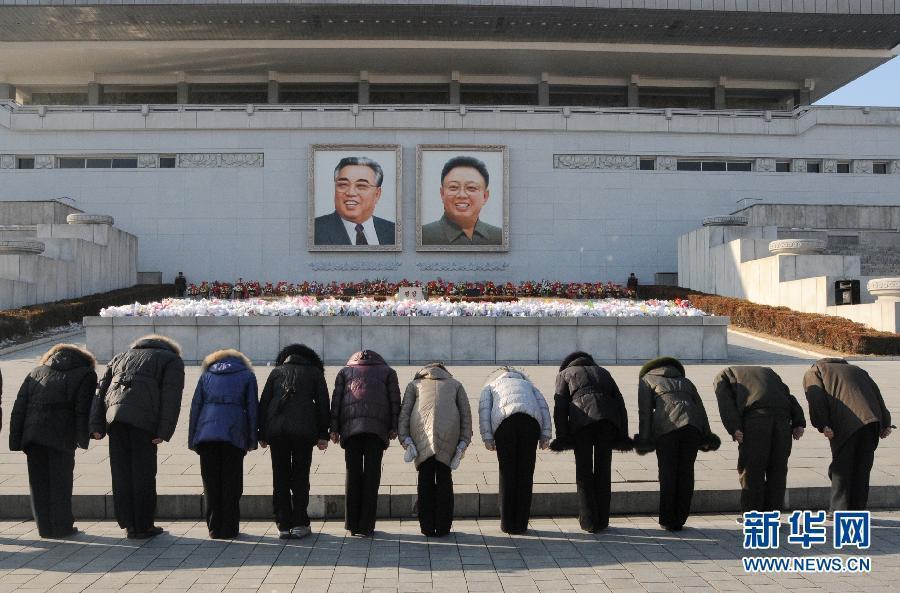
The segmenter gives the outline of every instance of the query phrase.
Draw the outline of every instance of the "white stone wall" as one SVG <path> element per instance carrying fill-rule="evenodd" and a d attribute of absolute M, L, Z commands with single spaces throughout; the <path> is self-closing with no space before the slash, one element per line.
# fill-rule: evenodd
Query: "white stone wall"
<path fill-rule="evenodd" d="M 252 278 L 267 281 L 313 279 L 338 281 L 364 278 L 537 279 L 625 281 L 630 271 L 649 283 L 655 273 L 677 270 L 677 237 L 697 227 L 702 217 L 731 213 L 744 198 L 776 202 L 898 205 L 898 175 L 647 171 L 628 169 L 554 169 L 554 154 L 579 154 L 785 158 L 796 157 L 900 159 L 900 111 L 815 110 L 799 118 L 746 118 L 717 115 L 691 116 L 512 113 L 362 112 L 355 118 L 348 112 L 175 113 L 144 116 L 139 113 L 82 113 L 14 114 L 0 124 L 1 152 L 20 154 L 219 153 L 224 152 L 263 153 L 264 167 L 113 170 L 0 170 L 0 200 L 73 198 L 78 209 L 114 215 L 117 226 L 139 237 L 139 271 L 161 271 L 167 283 L 181 270 L 190 280 Z M 403 145 L 403 253 L 310 253 L 307 249 L 307 160 L 309 145 L 317 143 L 397 143 Z M 510 159 L 510 250 L 508 254 L 415 253 L 415 146 L 423 143 L 508 144 Z"/>

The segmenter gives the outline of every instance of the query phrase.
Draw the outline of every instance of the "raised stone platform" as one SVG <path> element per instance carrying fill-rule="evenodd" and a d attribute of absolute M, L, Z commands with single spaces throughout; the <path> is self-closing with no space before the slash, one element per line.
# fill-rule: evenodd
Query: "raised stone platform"
<path fill-rule="evenodd" d="M 415 364 L 438 360 L 467 364 L 556 364 L 574 349 L 592 352 L 598 361 L 610 363 L 642 362 L 659 355 L 674 355 L 689 361 L 723 360 L 727 358 L 727 317 L 552 317 L 538 318 L 502 317 L 252 317 L 84 317 L 88 348 L 102 361 L 106 361 L 141 336 L 152 333 L 168 336 L 181 343 L 186 361 L 199 361 L 212 351 L 222 348 L 237 348 L 256 361 L 273 361 L 282 346 L 296 342 L 304 342 L 317 351 L 328 364 L 342 364 L 355 352 L 365 348 L 377 349 L 391 364 Z"/>
<path fill-rule="evenodd" d="M 776 370 L 806 408 L 802 392 L 802 375 L 814 359 L 743 336 L 731 333 L 729 361 L 718 364 L 687 364 L 687 375 L 695 382 L 709 415 L 713 431 L 723 438 L 723 446 L 716 452 L 698 455 L 693 512 L 736 512 L 739 507 L 739 487 L 736 469 L 737 446 L 729 440 L 721 424 L 711 383 L 725 364 L 768 364 Z M 158 484 L 160 517 L 201 519 L 203 501 L 198 456 L 186 448 L 190 399 L 201 371 L 197 365 L 187 366 L 185 389 L 179 425 L 171 442 L 160 446 Z M 496 454 L 483 448 L 476 426 L 475 439 L 459 470 L 454 472 L 456 517 L 497 517 L 498 471 Z M 828 498 L 827 466 L 830 455 L 827 440 L 812 429 L 800 441 L 794 442 L 789 464 L 788 489 L 789 504 L 796 508 L 824 507 Z M 613 490 L 612 507 L 615 513 L 655 513 L 658 497 L 656 455 L 614 453 L 612 470 Z M 574 458 L 571 453 L 537 452 L 533 515 L 574 516 L 577 511 Z M 113 517 L 107 440 L 91 443 L 89 450 L 76 452 L 75 514 L 80 519 Z M 311 478 L 310 512 L 315 517 L 340 518 L 343 512 L 344 471 L 343 450 L 333 445 L 325 452 L 314 451 Z M 404 463 L 401 448 L 393 442 L 384 455 L 378 513 L 383 517 L 407 517 L 412 515 L 417 475 L 412 465 Z M 29 518 L 30 512 L 25 454 L 8 452 L 6 439 L 0 439 L 0 518 Z M 879 442 L 872 479 L 870 503 L 873 508 L 900 508 L 900 437 L 894 436 Z M 271 462 L 268 449 L 250 452 L 244 460 L 243 518 L 271 519 Z M 881 387 L 889 410 L 900 411 L 900 366 L 896 361 L 868 359 L 859 363 Z M 14 391 L 51 343 L 1 357 L 0 362 L 9 391 Z M 637 381 L 640 365 L 606 366 L 624 394 L 631 432 L 637 431 Z M 496 369 L 494 365 L 449 366 L 450 371 L 463 383 L 475 415 L 480 391 Z M 556 365 L 523 367 L 552 406 Z M 402 389 L 420 367 L 396 365 Z M 272 367 L 256 362 L 255 372 L 261 389 Z M 326 379 L 331 386 L 339 366 L 326 366 Z"/>

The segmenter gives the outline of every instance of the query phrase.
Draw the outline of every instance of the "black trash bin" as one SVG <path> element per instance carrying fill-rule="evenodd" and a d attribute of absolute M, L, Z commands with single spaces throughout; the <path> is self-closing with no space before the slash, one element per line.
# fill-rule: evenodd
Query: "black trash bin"
<path fill-rule="evenodd" d="M 835 297 L 835 305 L 847 305 L 858 304 L 861 302 L 860 295 L 860 282 L 857 278 L 856 280 L 837 280 L 834 285 Z"/>

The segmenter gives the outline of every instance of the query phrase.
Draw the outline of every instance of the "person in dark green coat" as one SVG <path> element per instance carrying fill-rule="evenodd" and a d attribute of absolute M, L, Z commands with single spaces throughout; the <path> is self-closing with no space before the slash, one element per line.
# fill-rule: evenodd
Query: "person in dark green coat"
<path fill-rule="evenodd" d="M 658 461 L 660 491 L 659 522 L 666 530 L 675 531 L 681 530 L 689 515 L 694 487 L 694 466 L 698 452 L 718 449 L 721 440 L 711 431 L 705 408 L 694 384 L 687 378 L 682 364 L 676 358 L 662 357 L 647 362 L 640 370 L 638 395 L 639 415 L 639 434 L 635 436 L 635 449 L 640 454 L 645 454 L 655 449 Z"/>

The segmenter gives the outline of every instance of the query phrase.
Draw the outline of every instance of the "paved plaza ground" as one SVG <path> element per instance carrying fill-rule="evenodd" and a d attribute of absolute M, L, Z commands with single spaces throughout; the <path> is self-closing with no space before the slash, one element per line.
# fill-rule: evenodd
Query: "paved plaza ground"
<path fill-rule="evenodd" d="M 301 541 L 279 541 L 273 523 L 247 522 L 239 539 L 229 542 L 207 540 L 205 524 L 194 522 L 163 523 L 169 532 L 150 541 L 136 542 L 122 538 L 122 531 L 112 523 L 78 522 L 85 532 L 70 540 L 39 540 L 32 522 L 0 522 L 0 592 L 61 593 L 95 592 L 158 593 L 441 593 L 493 592 L 514 593 L 574 592 L 585 593 L 701 593 L 709 592 L 798 593 L 890 593 L 896 591 L 900 573 L 900 512 L 878 514 L 873 523 L 871 548 L 863 553 L 872 559 L 871 573 L 774 575 L 743 572 L 742 530 L 729 515 L 692 516 L 685 530 L 675 535 L 661 530 L 652 518 L 636 516 L 613 517 L 610 528 L 599 534 L 580 533 L 575 518 L 534 519 L 526 536 L 509 536 L 500 532 L 497 520 L 457 520 L 449 537 L 429 540 L 419 534 L 417 521 L 379 521 L 374 539 L 349 538 L 339 522 L 313 522 L 313 535 Z M 830 546 L 805 552 L 798 546 L 783 546 L 777 555 L 831 555 Z"/>
<path fill-rule="evenodd" d="M 160 513 L 166 517 L 199 518 L 202 492 L 198 456 L 186 447 L 189 403 L 200 372 L 198 365 L 186 368 L 186 384 L 182 413 L 174 439 L 159 448 L 159 471 Z M 706 511 L 731 510 L 730 506 L 714 506 L 726 498 L 737 501 L 736 444 L 729 440 L 720 422 L 711 382 L 724 364 L 687 365 L 687 375 L 696 383 L 706 405 L 714 431 L 724 438 L 719 452 L 699 454 L 697 465 L 697 508 Z M 5 502 L 0 517 L 29 516 L 25 455 L 8 451 L 8 415 L 19 384 L 49 346 L 45 344 L 0 357 L 5 387 L 3 412 L 6 419 L 0 437 L 0 496 Z M 477 424 L 474 445 L 454 476 L 459 515 L 495 515 L 498 478 L 496 454 L 486 450 L 477 435 Z M 731 332 L 730 364 L 771 364 L 805 406 L 801 378 L 815 356 Z M 89 450 L 76 452 L 76 514 L 100 519 L 112 516 L 101 508 L 111 491 L 107 441 L 92 442 Z M 797 488 L 828 486 L 827 467 L 830 454 L 826 439 L 812 429 L 795 445 L 790 461 L 789 484 L 795 497 L 803 495 Z M 575 494 L 573 455 L 539 452 L 535 475 L 536 511 L 549 515 L 567 514 L 575 502 L 572 495 L 564 506 L 541 506 L 542 494 Z M 417 475 L 412 465 L 403 462 L 401 448 L 394 443 L 385 453 L 381 492 L 382 516 L 387 516 L 388 497 L 393 500 L 392 517 L 411 515 Z M 341 508 L 322 509 L 321 499 L 343 495 L 344 467 L 341 448 L 333 445 L 324 453 L 313 453 L 311 512 L 335 517 L 343 513 Z M 640 456 L 634 453 L 615 453 L 613 471 L 614 493 L 658 492 L 656 455 Z M 245 503 L 255 500 L 254 511 L 245 508 L 246 516 L 265 520 L 270 517 L 271 471 L 268 450 L 256 450 L 245 457 Z M 859 362 L 879 384 L 890 409 L 900 417 L 900 361 L 868 359 Z M 880 444 L 872 477 L 874 486 L 900 487 L 900 436 L 894 435 Z M 637 365 L 608 366 L 623 393 L 628 407 L 631 433 L 637 430 Z M 475 416 L 481 388 L 496 368 L 484 366 L 450 366 L 450 370 L 465 384 Z M 552 405 L 554 379 L 557 369 L 552 366 L 524 367 Z M 613 501 L 614 512 L 649 512 L 656 504 L 637 508 L 619 495 Z M 397 367 L 402 388 L 413 376 L 418 367 Z M 255 368 L 261 388 L 271 368 L 263 366 Z M 331 385 L 339 367 L 326 367 L 326 377 Z M 164 495 L 181 495 L 182 503 L 167 502 Z M 897 493 L 897 488 L 881 489 L 881 493 Z M 803 499 L 790 501 L 796 506 L 804 506 Z M 83 334 L 69 339 L 83 343 Z M 99 499 L 100 509 L 87 503 Z M 714 500 L 704 500 L 703 493 L 708 492 Z M 183 500 L 190 501 L 185 511 Z"/>

